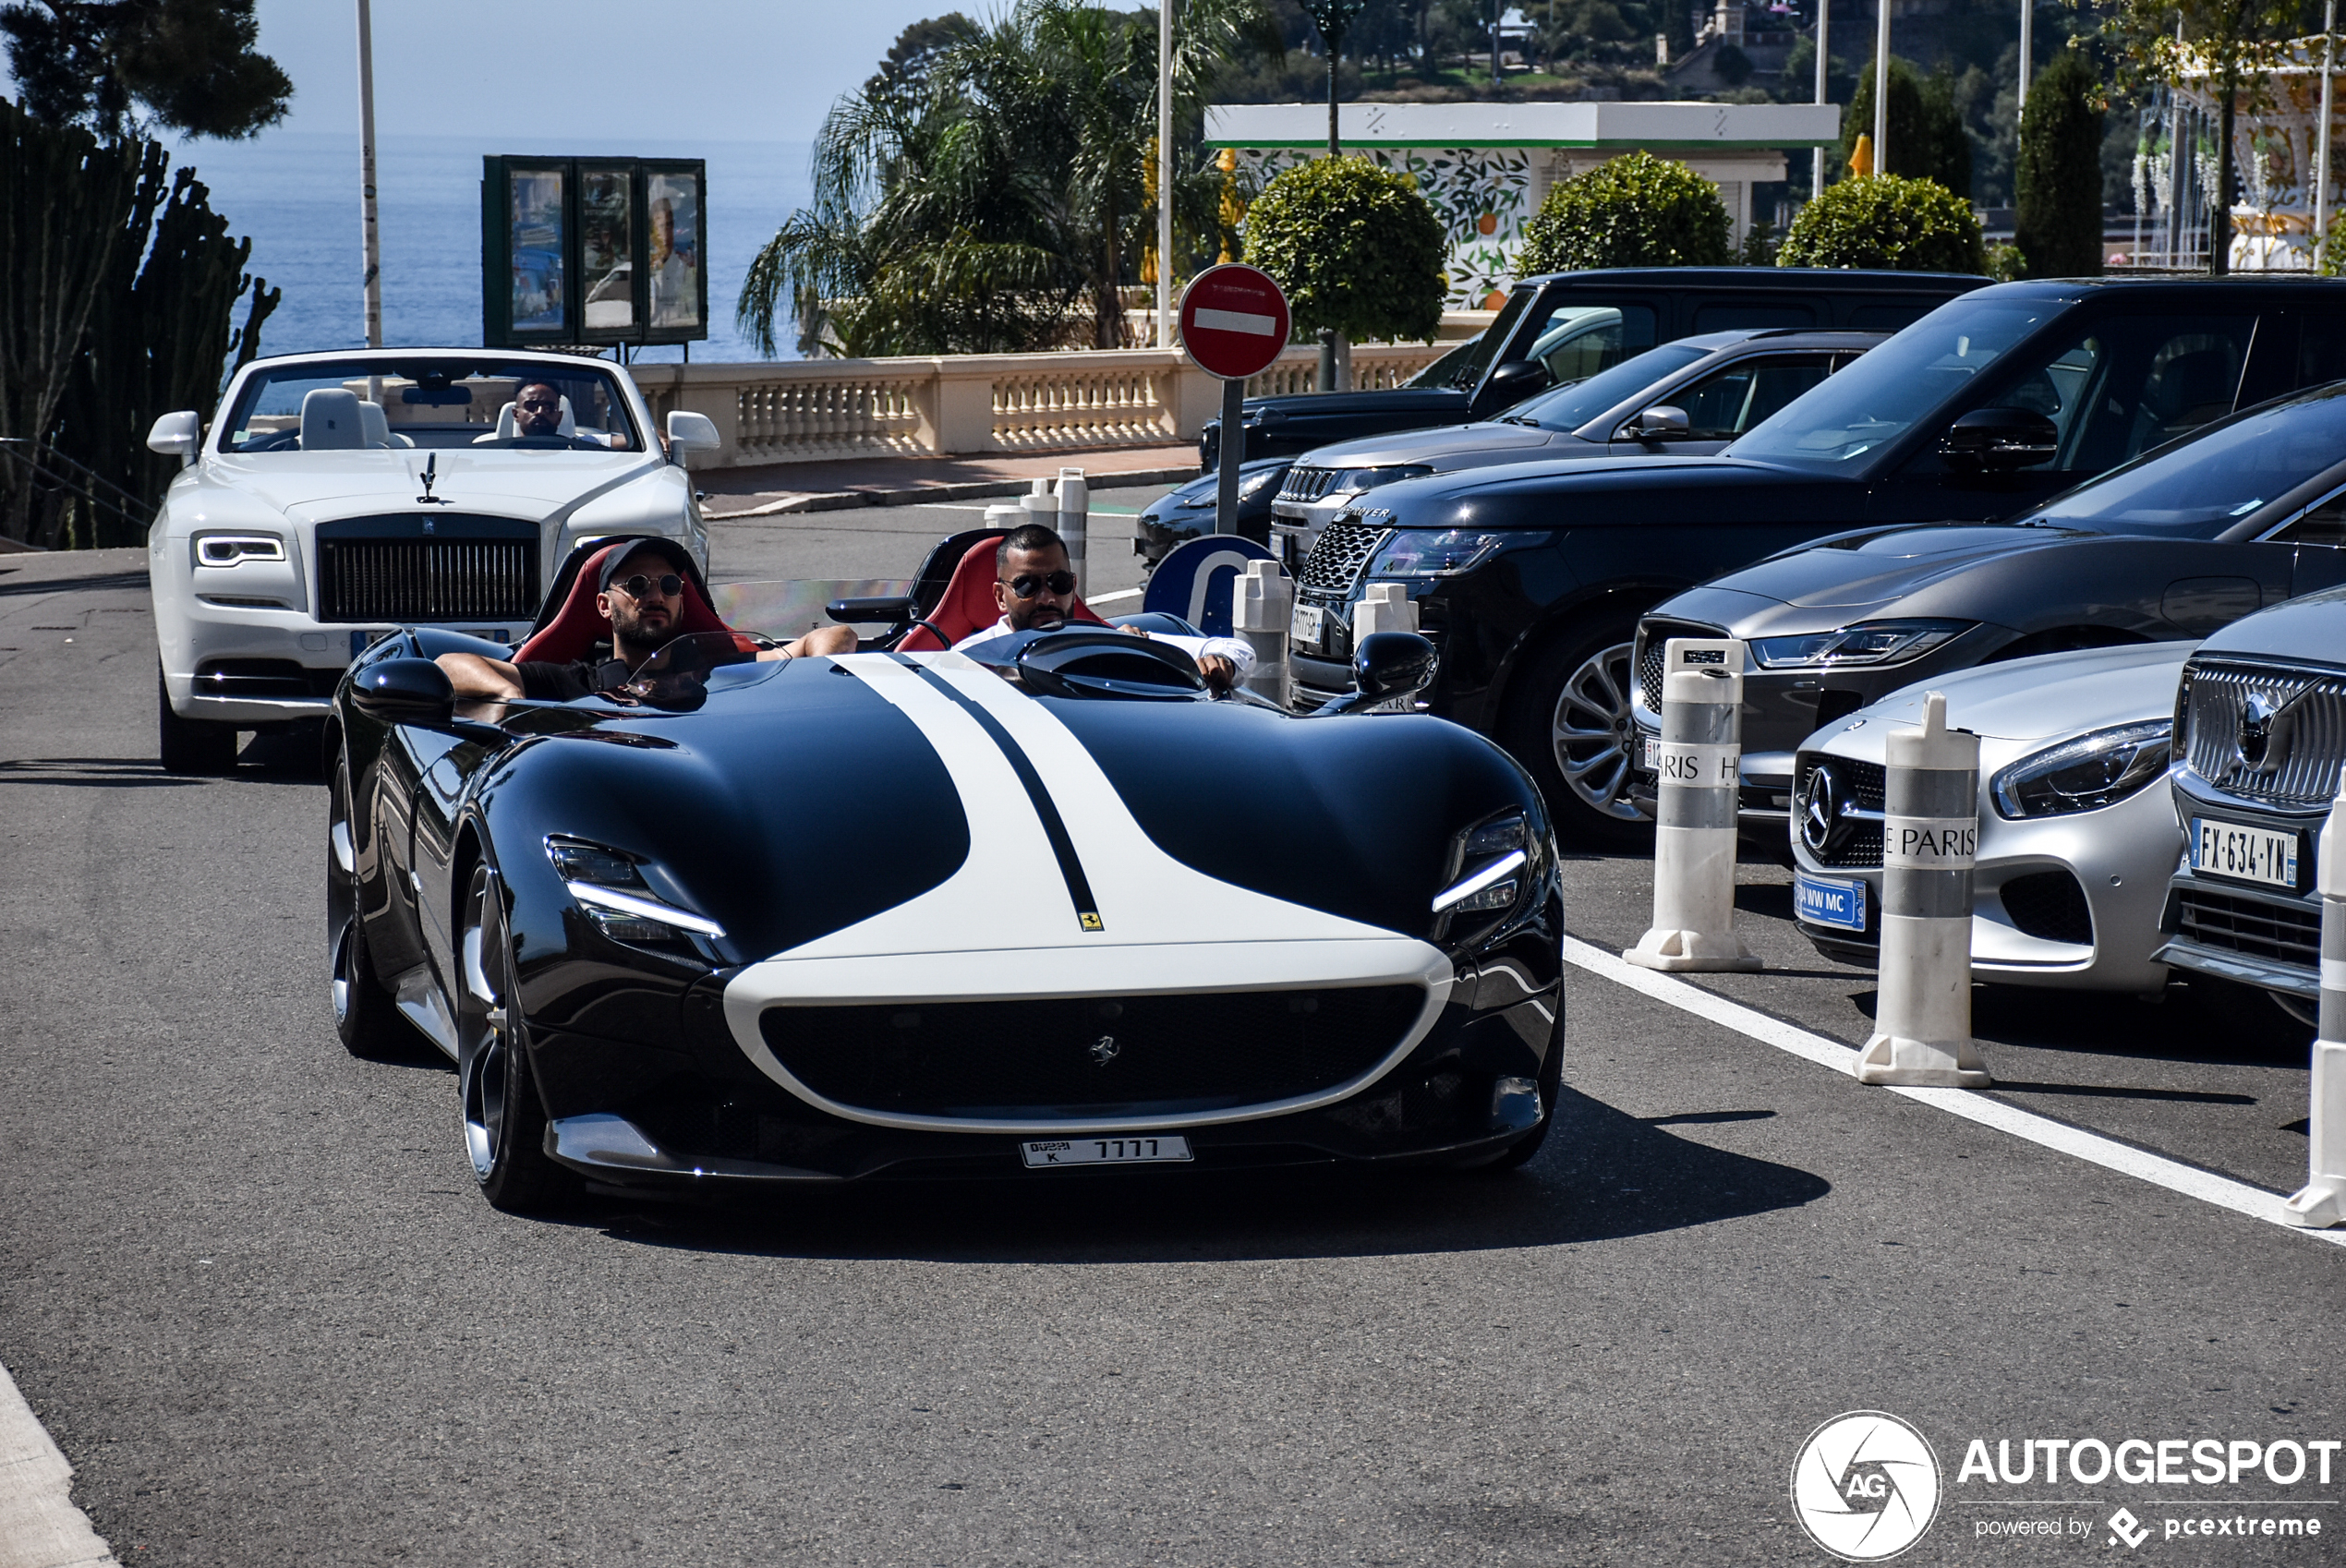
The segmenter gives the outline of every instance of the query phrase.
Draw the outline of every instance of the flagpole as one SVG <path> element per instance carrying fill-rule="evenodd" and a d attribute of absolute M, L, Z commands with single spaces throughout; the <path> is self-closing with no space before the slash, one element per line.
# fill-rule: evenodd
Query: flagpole
<path fill-rule="evenodd" d="M 364 313 L 367 345 L 373 349 L 383 345 L 376 179 L 374 109 L 369 0 L 357 0 L 361 153 Z"/>

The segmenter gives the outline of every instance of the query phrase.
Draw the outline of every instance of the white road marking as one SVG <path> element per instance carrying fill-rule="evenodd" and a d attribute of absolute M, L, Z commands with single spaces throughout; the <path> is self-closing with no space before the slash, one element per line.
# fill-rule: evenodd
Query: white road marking
<path fill-rule="evenodd" d="M 12 1568 L 115 1568 L 116 1561 L 84 1514 L 69 1499 L 71 1467 L 30 1407 L 5 1367 L 0 1367 L 0 1561 Z"/>
<path fill-rule="evenodd" d="M 1141 597 L 1145 590 L 1139 588 L 1115 591 L 1086 597 L 1086 602 L 1094 605 L 1121 601 L 1126 599 Z"/>
<path fill-rule="evenodd" d="M 1898 1094 L 2053 1151 L 2295 1233 L 2346 1247 L 2346 1230 L 2309 1231 L 2286 1222 L 2282 1196 L 2027 1111 L 1970 1090 L 1888 1086 L 1883 1092 Z M 1695 1016 L 1815 1064 L 1854 1078 L 1857 1049 L 1806 1031 L 1672 976 L 1634 967 L 1601 947 L 1566 936 L 1561 943 L 1565 961 Z"/>

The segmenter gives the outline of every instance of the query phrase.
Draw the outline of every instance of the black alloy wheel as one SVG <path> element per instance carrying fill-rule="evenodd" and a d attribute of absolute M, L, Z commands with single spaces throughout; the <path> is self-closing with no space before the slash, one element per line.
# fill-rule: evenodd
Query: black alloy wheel
<path fill-rule="evenodd" d="M 464 1142 L 481 1193 L 494 1208 L 514 1214 L 537 1214 L 559 1209 L 576 1192 L 576 1179 L 545 1152 L 548 1121 L 530 1067 L 502 881 L 487 863 L 474 868 L 463 902 L 457 958 L 463 981 L 456 1014 Z"/>
<path fill-rule="evenodd" d="M 1572 633 L 1534 657 L 1518 680 L 1502 725 L 1501 741 L 1540 784 L 1561 837 L 1595 848 L 1632 848 L 1650 841 L 1651 826 L 1631 802 L 1632 705 L 1635 694 L 1634 615 L 1600 622 Z"/>
<path fill-rule="evenodd" d="M 232 724 L 182 718 L 172 706 L 168 688 L 158 667 L 158 721 L 160 762 L 166 772 L 182 775 L 216 775 L 233 771 L 237 760 L 237 731 Z"/>
<path fill-rule="evenodd" d="M 393 997 L 377 974 L 361 918 L 353 792 L 347 758 L 338 757 L 329 802 L 329 853 L 327 859 L 327 931 L 330 959 L 330 993 L 339 1038 L 352 1055 L 369 1058 L 403 1055 L 416 1043 L 417 1035 L 397 1010 Z"/>

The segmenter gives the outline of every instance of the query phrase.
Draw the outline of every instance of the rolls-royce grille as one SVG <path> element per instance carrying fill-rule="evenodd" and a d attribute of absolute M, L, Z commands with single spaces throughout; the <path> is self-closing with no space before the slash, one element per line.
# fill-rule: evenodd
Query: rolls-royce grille
<path fill-rule="evenodd" d="M 2179 935 L 2196 944 L 2314 970 L 2318 968 L 2320 942 L 2320 911 L 2317 904 L 2284 905 L 2222 892 L 2207 887 L 2185 884 L 2177 888 Z"/>
<path fill-rule="evenodd" d="M 1180 1113 L 1267 1103 L 1330 1089 L 1367 1071 L 1400 1043 L 1421 1008 L 1424 993 L 1413 984 L 1322 990 L 881 1006 L 769 1007 L 761 1017 L 763 1037 L 781 1065 L 809 1088 L 836 1104 L 878 1112 L 936 1116 L 1054 1118 Z"/>
<path fill-rule="evenodd" d="M 1388 532 L 1386 528 L 1370 525 L 1348 516 L 1341 516 L 1323 527 L 1298 579 L 1301 586 L 1348 594 Z"/>
<path fill-rule="evenodd" d="M 1881 865 L 1885 771 L 1881 764 L 1805 751 L 1797 755 L 1791 807 L 1794 832 L 1803 835 L 1804 843 L 1822 865 L 1838 868 L 1870 868 Z M 1820 767 L 1830 772 L 1832 784 L 1812 790 L 1812 778 Z M 1811 807 L 1822 813 L 1826 826 L 1818 828 L 1812 822 Z M 1823 834 L 1821 848 L 1815 834 Z"/>
<path fill-rule="evenodd" d="M 2193 666 L 2187 677 L 2185 759 L 2192 771 L 2226 793 L 2248 801 L 2285 806 L 2328 805 L 2339 790 L 2342 760 L 2346 760 L 2346 677 L 2297 670 L 2237 668 L 2212 664 Z"/>
<path fill-rule="evenodd" d="M 1317 501 L 1328 493 L 1339 471 L 1298 465 L 1290 470 L 1275 500 L 1294 502 L 1310 502 Z"/>
<path fill-rule="evenodd" d="M 320 621 L 330 622 L 391 622 L 528 618 L 536 613 L 539 597 L 534 540 L 460 539 L 320 539 Z"/>
<path fill-rule="evenodd" d="M 1667 642 L 1674 637 L 1716 639 L 1729 635 L 1721 628 L 1665 620 L 1641 621 L 1637 633 L 1637 667 L 1643 701 L 1649 709 L 1659 714 L 1663 701 Z"/>

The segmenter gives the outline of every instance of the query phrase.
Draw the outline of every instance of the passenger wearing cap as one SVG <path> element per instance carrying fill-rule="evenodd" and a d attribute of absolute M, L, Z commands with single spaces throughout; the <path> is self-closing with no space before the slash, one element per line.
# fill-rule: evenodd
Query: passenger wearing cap
<path fill-rule="evenodd" d="M 1076 600 L 1076 582 L 1063 540 L 1052 528 L 1031 523 L 1010 531 L 997 548 L 996 605 L 1002 612 L 1000 620 L 961 639 L 953 647 L 958 652 L 1019 631 L 1056 629 L 1066 623 Z M 1252 669 L 1255 657 L 1252 646 L 1240 638 L 1196 637 L 1148 633 L 1127 627 L 1126 633 L 1167 643 L 1190 654 L 1210 689 L 1225 694 Z"/>
<path fill-rule="evenodd" d="M 517 664 L 469 653 L 449 653 L 437 657 L 458 697 L 506 700 L 570 701 L 617 687 L 678 633 L 688 559 L 681 546 L 663 540 L 645 540 L 623 555 L 607 558 L 599 575 L 596 608 L 612 630 L 610 640 L 595 644 L 586 658 L 571 663 L 530 662 Z M 761 662 L 853 652 L 858 640 L 851 628 L 821 627 L 790 643 L 758 651 Z"/>

